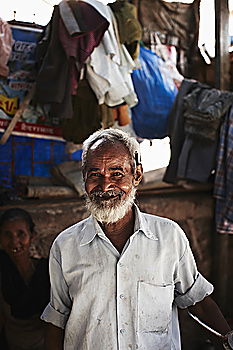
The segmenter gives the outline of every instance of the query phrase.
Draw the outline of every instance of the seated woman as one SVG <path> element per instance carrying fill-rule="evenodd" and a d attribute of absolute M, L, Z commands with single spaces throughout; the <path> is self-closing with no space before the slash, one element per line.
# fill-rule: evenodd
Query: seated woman
<path fill-rule="evenodd" d="M 27 211 L 19 208 L 13 208 L 4 212 L 0 218 L 0 318 L 0 330 L 2 334 L 1 342 L 5 341 L 4 349 L 15 350 L 44 350 L 44 324 L 40 319 L 40 315 L 47 304 L 49 300 L 50 286 L 48 268 L 48 259 L 42 258 L 34 258 L 30 256 L 30 247 L 34 234 L 34 224 L 30 215 Z"/>

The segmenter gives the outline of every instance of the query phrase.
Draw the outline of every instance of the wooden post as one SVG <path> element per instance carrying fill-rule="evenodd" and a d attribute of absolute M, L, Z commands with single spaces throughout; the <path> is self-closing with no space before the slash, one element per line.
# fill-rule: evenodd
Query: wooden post
<path fill-rule="evenodd" d="M 216 26 L 215 35 L 216 40 L 215 69 L 215 87 L 221 90 L 229 90 L 230 86 L 230 67 L 229 44 L 229 9 L 228 0 L 215 0 L 215 22 Z M 221 234 L 215 233 L 215 268 L 217 300 L 224 314 L 228 314 L 227 303 L 228 289 L 229 253 L 229 236 L 226 234 Z"/>
<path fill-rule="evenodd" d="M 216 28 L 215 33 L 216 42 L 215 57 L 215 87 L 222 90 L 229 90 L 230 84 L 230 69 L 229 46 L 229 9 L 228 0 L 215 0 L 215 24 Z"/>

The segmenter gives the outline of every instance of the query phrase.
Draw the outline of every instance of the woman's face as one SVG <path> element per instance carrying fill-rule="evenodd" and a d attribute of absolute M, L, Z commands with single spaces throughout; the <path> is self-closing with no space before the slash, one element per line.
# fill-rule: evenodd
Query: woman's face
<path fill-rule="evenodd" d="M 0 244 L 3 250 L 11 257 L 13 261 L 21 258 L 24 256 L 29 254 L 29 250 L 31 242 L 31 234 L 28 223 L 24 219 L 20 218 L 16 218 L 16 219 L 5 222 L 0 229 Z"/>

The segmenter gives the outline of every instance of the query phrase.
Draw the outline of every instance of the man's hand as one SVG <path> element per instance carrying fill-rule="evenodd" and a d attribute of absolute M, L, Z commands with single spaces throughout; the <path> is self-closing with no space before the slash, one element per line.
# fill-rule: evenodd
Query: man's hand
<path fill-rule="evenodd" d="M 227 333 L 224 337 L 225 338 L 223 342 L 223 345 L 225 350 L 229 350 L 233 349 L 233 331 L 231 331 Z"/>
<path fill-rule="evenodd" d="M 193 306 L 192 306 L 188 308 L 191 313 L 196 316 L 203 322 L 208 326 L 210 327 L 222 335 L 227 335 L 229 331 L 230 333 L 230 328 L 227 322 L 218 306 L 213 299 L 209 296 L 207 296 L 207 297 Z M 208 332 L 209 337 L 214 343 L 217 347 L 217 349 L 223 349 L 223 340 L 225 344 L 224 338 L 216 336 Z"/>

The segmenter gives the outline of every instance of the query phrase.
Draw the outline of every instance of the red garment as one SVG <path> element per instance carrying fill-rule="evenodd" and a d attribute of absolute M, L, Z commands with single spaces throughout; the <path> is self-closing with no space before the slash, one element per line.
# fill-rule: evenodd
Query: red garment
<path fill-rule="evenodd" d="M 71 87 L 71 94 L 76 94 L 80 72 L 83 67 L 86 60 L 91 54 L 93 52 L 94 48 L 98 46 L 103 36 L 109 25 L 109 22 L 92 6 L 82 1 L 67 1 L 68 5 L 71 7 L 72 11 L 74 17 L 77 22 L 77 33 L 70 35 L 63 21 L 60 16 L 59 23 L 59 37 L 63 47 L 69 59 L 70 68 L 70 72 L 71 78 L 70 77 Z M 66 19 L 69 21 L 69 18 Z"/>

